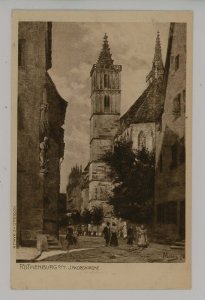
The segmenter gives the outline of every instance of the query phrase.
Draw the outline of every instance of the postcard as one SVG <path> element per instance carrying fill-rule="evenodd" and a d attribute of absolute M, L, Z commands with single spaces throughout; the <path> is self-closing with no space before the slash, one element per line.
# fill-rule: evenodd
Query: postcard
<path fill-rule="evenodd" d="M 12 69 L 12 152 L 11 271 L 11 287 L 17 289 L 191 289 L 191 182 L 192 70 L 192 12 L 188 11 L 34 11 L 19 10 L 13 12 Z"/>

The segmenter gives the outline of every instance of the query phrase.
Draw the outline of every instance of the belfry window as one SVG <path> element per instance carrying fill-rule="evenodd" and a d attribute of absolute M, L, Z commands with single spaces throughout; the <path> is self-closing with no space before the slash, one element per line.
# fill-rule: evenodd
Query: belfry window
<path fill-rule="evenodd" d="M 108 75 L 106 74 L 104 74 L 104 88 L 108 88 Z"/>
<path fill-rule="evenodd" d="M 105 95 L 104 100 L 104 112 L 110 112 L 110 97 L 107 95 Z"/>
<path fill-rule="evenodd" d="M 143 131 L 141 131 L 138 136 L 138 149 L 141 150 L 146 148 L 146 137 Z"/>

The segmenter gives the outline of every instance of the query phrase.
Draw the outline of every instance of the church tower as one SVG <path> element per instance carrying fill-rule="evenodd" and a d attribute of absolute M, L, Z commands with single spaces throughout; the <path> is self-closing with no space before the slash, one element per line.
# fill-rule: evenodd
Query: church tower
<path fill-rule="evenodd" d="M 120 73 L 122 69 L 122 65 L 115 65 L 110 52 L 107 35 L 105 34 L 101 51 L 97 63 L 93 65 L 90 73 L 91 79 L 91 106 L 90 129 L 90 157 L 89 180 L 89 199 L 90 209 L 94 206 L 103 206 L 105 214 L 109 214 L 109 206 L 105 203 L 108 198 L 108 194 L 111 189 L 111 185 L 109 177 L 109 167 L 103 160 L 106 153 L 112 149 L 114 137 L 115 137 L 119 124 L 121 95 L 121 90 Z"/>

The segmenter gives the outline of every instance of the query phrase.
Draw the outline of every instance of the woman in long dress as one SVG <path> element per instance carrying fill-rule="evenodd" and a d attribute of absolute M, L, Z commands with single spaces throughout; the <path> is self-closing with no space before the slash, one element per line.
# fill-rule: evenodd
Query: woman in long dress
<path fill-rule="evenodd" d="M 117 235 L 118 231 L 117 233 L 117 228 L 115 223 L 112 223 L 111 232 L 110 246 L 118 246 L 118 239 Z"/>
<path fill-rule="evenodd" d="M 147 230 L 144 227 L 144 225 L 141 225 L 140 229 L 139 227 L 138 236 L 138 246 L 143 248 L 148 246 Z"/>

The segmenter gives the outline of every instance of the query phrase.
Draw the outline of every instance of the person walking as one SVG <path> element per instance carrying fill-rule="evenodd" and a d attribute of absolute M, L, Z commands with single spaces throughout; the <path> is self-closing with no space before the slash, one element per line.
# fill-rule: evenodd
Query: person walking
<path fill-rule="evenodd" d="M 108 246 L 110 242 L 111 235 L 110 224 L 111 223 L 107 222 L 106 225 L 103 230 L 104 240 L 105 238 L 105 244 L 106 242 L 105 246 Z"/>
<path fill-rule="evenodd" d="M 123 234 L 123 239 L 126 239 L 127 237 L 127 226 L 126 222 L 124 222 L 122 230 Z"/>
<path fill-rule="evenodd" d="M 88 224 L 88 236 L 91 236 L 91 224 Z"/>
<path fill-rule="evenodd" d="M 148 242 L 147 231 L 144 226 L 145 225 L 141 225 L 140 229 L 139 230 L 138 246 L 143 248 L 147 247 L 149 243 Z"/>
<path fill-rule="evenodd" d="M 74 237 L 74 233 L 73 228 L 71 224 L 70 223 L 67 229 L 67 233 L 66 237 L 67 243 L 68 248 L 70 245 L 75 245 L 77 244 L 77 240 L 75 236 Z"/>
<path fill-rule="evenodd" d="M 110 246 L 118 246 L 118 242 L 117 231 L 117 229 L 116 225 L 113 221 L 111 229 L 111 233 Z"/>
<path fill-rule="evenodd" d="M 132 226 L 133 225 L 129 226 L 127 233 L 127 244 L 129 245 L 133 245 L 134 237 L 134 231 Z"/>

